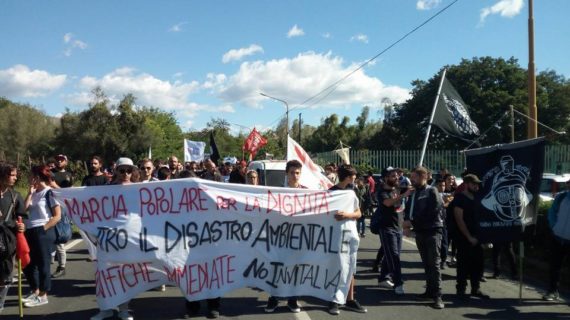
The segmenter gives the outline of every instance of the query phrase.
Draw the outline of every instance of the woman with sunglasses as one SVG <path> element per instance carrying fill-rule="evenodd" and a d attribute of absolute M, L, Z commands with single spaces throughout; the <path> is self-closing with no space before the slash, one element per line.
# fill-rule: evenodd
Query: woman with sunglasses
<path fill-rule="evenodd" d="M 116 185 L 122 185 L 139 182 L 140 174 L 137 167 L 133 163 L 133 162 L 130 158 L 122 157 L 117 160 L 113 178 L 111 184 Z"/>
<path fill-rule="evenodd" d="M 26 210 L 29 210 L 29 219 L 25 220 L 26 229 L 25 233 L 26 239 L 30 248 L 30 256 L 31 260 L 24 272 L 31 290 L 30 294 L 22 300 L 26 307 L 34 307 L 44 305 L 48 303 L 48 299 L 47 294 L 51 286 L 51 278 L 50 269 L 51 253 L 54 249 L 55 235 L 54 227 L 61 218 L 61 207 L 54 199 L 50 186 L 53 181 L 52 175 L 49 167 L 45 165 L 33 166 L 31 170 L 29 192 L 25 200 L 25 204 Z"/>
<path fill-rule="evenodd" d="M 117 160 L 116 164 L 116 168 L 114 172 L 114 176 L 111 184 L 120 185 L 127 185 L 133 183 L 138 182 L 138 172 L 137 168 L 133 163 L 133 162 L 130 158 L 122 157 Z M 129 312 L 129 305 L 128 307 L 129 301 L 123 303 L 118 306 L 118 318 L 122 320 L 133 320 L 134 318 Z M 106 310 L 102 310 L 97 314 L 90 318 L 90 320 L 101 320 L 113 317 L 113 309 L 108 309 Z"/>

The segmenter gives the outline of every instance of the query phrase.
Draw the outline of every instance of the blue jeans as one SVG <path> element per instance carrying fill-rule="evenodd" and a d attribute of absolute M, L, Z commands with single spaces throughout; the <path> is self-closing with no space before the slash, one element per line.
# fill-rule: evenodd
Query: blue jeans
<path fill-rule="evenodd" d="M 402 243 L 402 231 L 394 228 L 387 228 L 381 227 L 379 235 L 382 247 L 384 250 L 384 256 L 381 265 L 381 272 L 378 278 L 379 282 L 386 280 L 390 274 L 395 286 L 399 286 L 403 284 L 400 258 Z"/>
<path fill-rule="evenodd" d="M 53 251 L 55 239 L 55 231 L 53 227 L 45 231 L 43 227 L 44 226 L 27 229 L 24 233 L 30 249 L 30 256 L 31 260 L 27 267 L 23 270 L 31 290 L 33 291 L 38 289 L 42 292 L 48 292 L 51 288 L 51 275 L 50 271 L 51 257 L 51 252 Z"/>
<path fill-rule="evenodd" d="M 357 221 L 357 230 L 360 235 L 364 235 L 365 233 L 366 226 L 365 222 L 365 218 L 364 213 Z"/>

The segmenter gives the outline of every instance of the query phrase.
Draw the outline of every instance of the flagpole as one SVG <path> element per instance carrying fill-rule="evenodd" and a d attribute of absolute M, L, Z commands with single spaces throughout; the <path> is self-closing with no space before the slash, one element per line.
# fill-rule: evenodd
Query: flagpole
<path fill-rule="evenodd" d="M 446 73 L 446 69 L 444 69 L 442 75 L 437 93 L 437 94 L 434 105 L 432 111 L 428 126 L 423 145 L 420 159 L 419 164 L 419 166 L 422 166 L 430 133 L 432 124 L 439 99 L 442 88 L 442 86 Z"/>
<path fill-rule="evenodd" d="M 523 276 L 524 254 L 524 237 L 519 243 L 519 304 L 523 303 L 522 302 L 523 284 Z M 515 143 L 514 117 L 514 106 L 510 104 L 511 126 L 511 143 Z M 522 221 L 522 232 L 524 235 L 524 221 Z"/>

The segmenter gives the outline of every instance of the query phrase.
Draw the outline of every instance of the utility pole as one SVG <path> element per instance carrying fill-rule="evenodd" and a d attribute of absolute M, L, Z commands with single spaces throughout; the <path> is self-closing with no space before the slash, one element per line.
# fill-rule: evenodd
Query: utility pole
<path fill-rule="evenodd" d="M 528 26 L 529 48 L 528 76 L 528 93 L 529 97 L 528 114 L 529 118 L 528 123 L 528 130 L 527 137 L 530 139 L 537 138 L 537 121 L 536 90 L 535 61 L 534 52 L 534 29 L 533 6 L 533 0 L 529 0 L 529 11 Z"/>
<path fill-rule="evenodd" d="M 301 144 L 301 138 L 302 120 L 301 115 L 302 117 L 302 113 L 299 113 L 298 131 L 298 143 Z"/>

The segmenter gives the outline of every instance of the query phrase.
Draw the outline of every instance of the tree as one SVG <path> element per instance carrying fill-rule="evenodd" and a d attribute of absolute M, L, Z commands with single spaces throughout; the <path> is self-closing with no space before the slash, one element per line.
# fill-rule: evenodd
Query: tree
<path fill-rule="evenodd" d="M 4 98 L 0 97 L 0 111 L 2 115 L 0 118 L 0 154 L 2 154 L 4 159 L 15 163 L 19 157 L 19 159 L 38 158 L 47 153 L 51 153 L 53 150 L 52 140 L 53 140 L 57 119 L 48 116 L 43 112 L 36 109 L 29 105 L 14 103 Z"/>
<path fill-rule="evenodd" d="M 478 126 L 481 132 L 489 130 L 481 142 L 484 145 L 510 142 L 510 127 L 506 117 L 502 118 L 509 109 L 509 105 L 513 105 L 517 111 L 526 114 L 528 97 L 527 88 L 527 75 L 525 70 L 519 66 L 517 60 L 513 58 L 507 60 L 500 58 L 483 57 L 470 60 L 463 59 L 459 65 L 447 66 L 447 77 L 453 84 L 463 99 L 469 106 L 469 112 L 472 119 Z M 421 147 L 439 84 L 442 69 L 427 81 L 417 80 L 413 82 L 412 98 L 402 104 L 396 106 L 392 129 L 399 134 L 403 149 L 416 149 Z M 568 82 L 562 77 L 555 74 L 542 74 L 537 78 L 540 88 L 546 92 L 557 92 L 557 94 L 551 94 L 541 95 L 538 106 L 538 111 L 545 123 L 561 130 L 568 122 L 569 113 L 568 106 Z M 448 137 L 440 130 L 434 127 L 431 134 L 429 147 L 436 149 L 461 149 L 466 147 L 469 143 L 452 137 Z M 526 121 L 518 116 L 515 126 L 516 140 L 526 139 Z M 560 121 L 555 119 L 566 119 Z"/>

